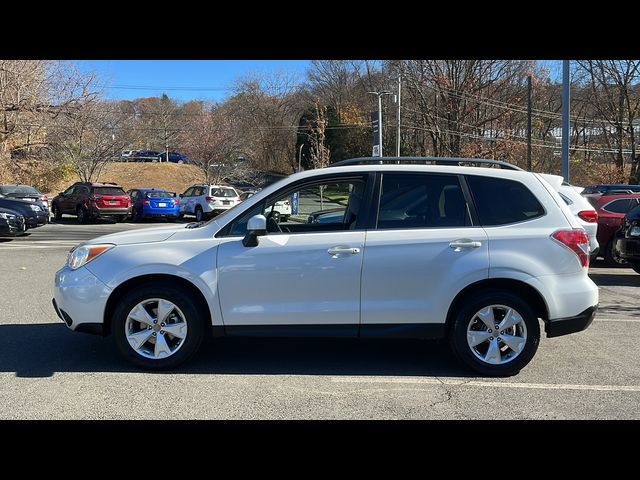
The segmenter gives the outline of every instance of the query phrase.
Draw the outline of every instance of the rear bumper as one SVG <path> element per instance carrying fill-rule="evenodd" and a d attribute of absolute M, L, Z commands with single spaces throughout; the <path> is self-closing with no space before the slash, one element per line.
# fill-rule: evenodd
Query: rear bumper
<path fill-rule="evenodd" d="M 175 208 L 169 208 L 155 207 L 157 208 L 145 206 L 144 205 L 142 213 L 144 216 L 165 217 L 178 217 L 180 212 L 180 208 L 176 204 Z"/>
<path fill-rule="evenodd" d="M 548 338 L 552 338 L 582 331 L 589 327 L 595 317 L 598 306 L 598 304 L 588 308 L 576 316 L 545 321 L 545 331 Z"/>
<path fill-rule="evenodd" d="M 107 208 L 102 208 L 92 205 L 89 209 L 89 215 L 95 217 L 105 216 L 124 215 L 129 215 L 129 207 Z"/>
<path fill-rule="evenodd" d="M 628 260 L 640 260 L 640 238 L 627 238 L 621 237 L 616 239 L 616 243 L 615 247 L 621 257 Z"/>

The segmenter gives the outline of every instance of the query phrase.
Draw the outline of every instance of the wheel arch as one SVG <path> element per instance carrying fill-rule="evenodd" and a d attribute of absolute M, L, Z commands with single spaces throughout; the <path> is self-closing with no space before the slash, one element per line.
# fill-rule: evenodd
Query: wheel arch
<path fill-rule="evenodd" d="M 451 325 L 456 312 L 466 297 L 479 291 L 487 289 L 503 289 L 515 293 L 524 299 L 532 308 L 537 317 L 547 321 L 549 318 L 549 308 L 540 292 L 532 286 L 520 280 L 505 278 L 493 278 L 491 279 L 486 279 L 470 284 L 458 293 L 451 303 L 449 307 L 446 320 L 447 331 Z"/>
<path fill-rule="evenodd" d="M 105 306 L 103 321 L 104 327 L 103 333 L 105 336 L 111 333 L 112 316 L 119 301 L 126 293 L 132 289 L 137 288 L 146 283 L 165 282 L 171 282 L 172 285 L 177 285 L 191 294 L 198 304 L 203 315 L 203 319 L 205 322 L 205 328 L 210 328 L 212 324 L 211 314 L 208 303 L 205 297 L 198 287 L 188 280 L 178 276 L 169 274 L 146 274 L 133 277 L 125 281 L 116 287 L 110 295 Z"/>

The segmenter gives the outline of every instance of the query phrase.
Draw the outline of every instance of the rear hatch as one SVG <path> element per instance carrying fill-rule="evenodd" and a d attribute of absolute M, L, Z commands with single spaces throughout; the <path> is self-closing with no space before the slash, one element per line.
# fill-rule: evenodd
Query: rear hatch
<path fill-rule="evenodd" d="M 146 194 L 150 207 L 156 209 L 165 209 L 171 210 L 175 208 L 177 204 L 174 203 L 175 198 L 171 196 L 166 192 L 150 192 Z"/>
<path fill-rule="evenodd" d="M 122 188 L 118 187 L 94 187 L 91 199 L 91 202 L 101 209 L 120 209 L 129 207 L 129 198 Z"/>

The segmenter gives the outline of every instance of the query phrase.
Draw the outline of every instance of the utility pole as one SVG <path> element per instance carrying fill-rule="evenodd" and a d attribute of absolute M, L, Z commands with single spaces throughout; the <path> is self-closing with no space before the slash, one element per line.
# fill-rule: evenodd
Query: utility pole
<path fill-rule="evenodd" d="M 397 103 L 396 126 L 396 156 L 400 158 L 400 151 L 401 129 L 401 125 L 400 121 L 401 117 L 401 75 L 402 74 L 398 73 L 398 84 Z"/>
<path fill-rule="evenodd" d="M 387 91 L 378 92 L 376 91 L 367 92 L 367 93 L 376 95 L 378 102 L 378 123 L 379 127 L 378 132 L 379 154 L 378 156 L 383 157 L 383 147 L 382 143 L 383 137 L 382 111 L 382 104 L 381 99 L 382 95 L 391 95 L 391 92 Z"/>
<path fill-rule="evenodd" d="M 570 132 L 569 128 L 570 96 L 570 86 L 569 82 L 570 64 L 570 60 L 563 60 L 563 83 L 562 106 L 562 175 L 567 182 L 569 182 L 569 136 Z"/>
<path fill-rule="evenodd" d="M 527 167 L 528 171 L 532 171 L 532 77 L 529 75 L 527 78 L 528 104 L 527 111 Z"/>
<path fill-rule="evenodd" d="M 304 144 L 305 143 L 301 143 L 299 150 L 298 161 L 298 168 L 297 173 L 301 172 L 301 165 L 302 151 Z"/>

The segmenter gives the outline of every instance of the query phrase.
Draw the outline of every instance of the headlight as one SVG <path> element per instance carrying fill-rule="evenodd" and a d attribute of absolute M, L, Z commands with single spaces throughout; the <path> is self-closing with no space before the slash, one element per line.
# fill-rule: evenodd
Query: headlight
<path fill-rule="evenodd" d="M 0 212 L 0 218 L 8 220 L 11 219 L 15 219 L 16 217 L 16 215 L 8 213 Z"/>
<path fill-rule="evenodd" d="M 640 236 L 640 226 L 635 226 L 630 228 L 629 235 L 632 236 Z"/>
<path fill-rule="evenodd" d="M 41 210 L 41 208 L 37 205 L 29 205 L 32 210 L 36 212 L 42 211 Z"/>
<path fill-rule="evenodd" d="M 75 247 L 69 254 L 67 260 L 67 266 L 73 270 L 76 270 L 115 246 L 112 244 L 98 244 L 94 245 L 87 245 Z"/>

